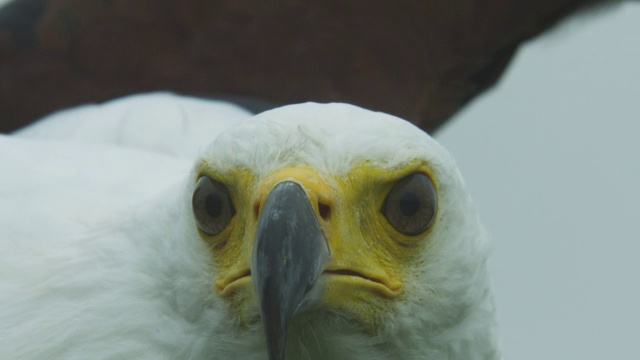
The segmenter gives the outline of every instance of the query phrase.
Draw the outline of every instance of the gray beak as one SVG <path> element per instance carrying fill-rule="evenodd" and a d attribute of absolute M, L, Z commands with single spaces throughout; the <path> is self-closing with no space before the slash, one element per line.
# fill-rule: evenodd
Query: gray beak
<path fill-rule="evenodd" d="M 307 295 L 315 284 L 330 256 L 326 240 L 308 197 L 299 184 L 289 181 L 285 181 L 276 185 L 267 196 L 258 223 L 252 257 L 252 281 L 259 301 L 262 321 L 265 332 L 270 360 L 284 360 L 285 351 L 290 321 L 304 305 Z"/>

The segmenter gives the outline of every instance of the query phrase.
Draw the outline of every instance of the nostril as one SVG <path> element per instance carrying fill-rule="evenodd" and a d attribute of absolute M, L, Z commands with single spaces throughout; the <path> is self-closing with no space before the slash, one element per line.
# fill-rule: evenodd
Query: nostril
<path fill-rule="evenodd" d="M 257 219 L 259 217 L 260 207 L 260 203 L 256 202 L 253 208 L 254 216 Z"/>
<path fill-rule="evenodd" d="M 323 220 L 328 221 L 331 215 L 331 209 L 329 205 L 318 203 L 318 207 L 319 213 Z"/>

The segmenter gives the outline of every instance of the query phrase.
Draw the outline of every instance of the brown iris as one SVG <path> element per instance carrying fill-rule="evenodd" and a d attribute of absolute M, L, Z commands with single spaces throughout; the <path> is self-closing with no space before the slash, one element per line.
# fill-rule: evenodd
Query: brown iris
<path fill-rule="evenodd" d="M 387 196 L 381 210 L 388 222 L 399 232 L 406 235 L 417 235 L 427 230 L 433 222 L 437 209 L 437 197 L 434 184 L 428 176 L 422 173 L 414 173 L 402 179 L 395 184 Z"/>
<path fill-rule="evenodd" d="M 221 183 L 212 179 L 207 176 L 203 176 L 198 179 L 192 199 L 192 206 L 198 228 L 203 232 L 209 235 L 217 235 L 228 225 L 235 214 L 235 209 L 228 191 L 226 187 Z"/>

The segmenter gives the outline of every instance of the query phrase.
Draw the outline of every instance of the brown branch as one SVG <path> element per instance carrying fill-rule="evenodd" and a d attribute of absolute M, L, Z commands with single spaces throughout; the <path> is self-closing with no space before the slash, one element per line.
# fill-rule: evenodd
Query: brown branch
<path fill-rule="evenodd" d="M 315 2 L 288 0 L 270 2 L 231 0 L 208 1 L 146 0 L 16 0 L 0 11 L 0 131 L 10 131 L 54 110 L 87 102 L 102 101 L 134 92 L 165 90 L 194 94 L 249 96 L 280 104 L 312 100 L 323 102 L 335 101 L 348 102 L 398 115 L 431 132 L 466 103 L 495 83 L 521 42 L 545 30 L 570 13 L 598 1 L 586 0 L 483 0 L 422 1 L 330 0 Z"/>

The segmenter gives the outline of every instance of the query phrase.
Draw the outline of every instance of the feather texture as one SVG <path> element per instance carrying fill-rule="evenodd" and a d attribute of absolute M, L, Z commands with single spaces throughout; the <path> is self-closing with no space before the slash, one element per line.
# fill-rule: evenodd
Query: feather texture
<path fill-rule="evenodd" d="M 265 340 L 259 325 L 240 326 L 229 310 L 229 305 L 212 291 L 215 272 L 206 244 L 198 236 L 191 211 L 194 163 L 209 162 L 221 169 L 248 168 L 259 178 L 286 165 L 310 166 L 323 174 L 340 176 L 359 164 L 373 163 L 382 168 L 393 168 L 416 159 L 428 163 L 439 183 L 440 210 L 427 247 L 411 267 L 403 300 L 395 303 L 380 332 L 369 336 L 353 321 L 334 313 L 304 313 L 294 324 L 287 355 L 292 359 L 498 359 L 493 302 L 486 267 L 488 253 L 486 237 L 454 163 L 445 150 L 423 132 L 401 119 L 343 104 L 303 104 L 284 107 L 255 116 L 231 105 L 161 93 L 126 98 L 99 106 L 88 106 L 56 114 L 11 136 L 0 136 L 0 325 L 0 351 L 5 359 L 266 359 Z"/>

